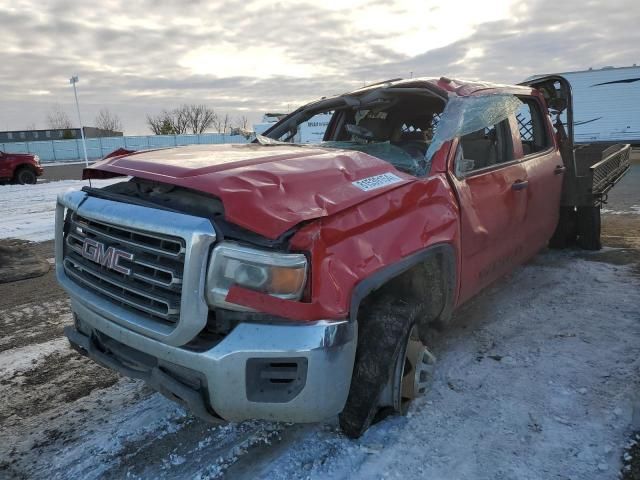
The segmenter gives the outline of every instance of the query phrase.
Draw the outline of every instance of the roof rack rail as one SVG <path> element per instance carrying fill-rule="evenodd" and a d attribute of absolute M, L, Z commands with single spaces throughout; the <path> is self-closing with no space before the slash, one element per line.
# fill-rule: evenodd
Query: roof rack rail
<path fill-rule="evenodd" d="M 384 84 L 401 80 L 403 80 L 403 78 L 399 77 L 397 78 L 395 78 L 377 82 L 375 83 L 369 84 L 362 87 L 360 88 L 366 88 L 370 87 Z"/>

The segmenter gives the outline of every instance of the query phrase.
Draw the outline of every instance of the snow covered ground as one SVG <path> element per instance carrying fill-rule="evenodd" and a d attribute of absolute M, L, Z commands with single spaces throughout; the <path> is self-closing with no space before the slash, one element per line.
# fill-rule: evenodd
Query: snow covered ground
<path fill-rule="evenodd" d="M 0 323 L 8 342 L 24 338 L 27 327 L 38 342 L 12 349 L 0 342 L 0 394 L 4 398 L 0 414 L 3 432 L 0 444 L 0 475 L 34 478 L 244 478 L 311 478 L 540 479 L 544 478 L 617 479 L 625 438 L 631 428 L 640 428 L 640 280 L 631 267 L 600 261 L 617 250 L 609 248 L 605 253 L 547 252 L 499 283 L 458 312 L 453 325 L 433 346 L 439 359 L 436 377 L 428 396 L 414 403 L 407 417 L 391 417 L 372 427 L 360 440 L 352 441 L 341 435 L 334 419 L 320 425 L 289 425 L 257 421 L 209 427 L 137 381 L 121 379 L 73 353 L 59 337 L 61 325 L 71 322 L 67 301 L 25 305 L 0 312 Z M 57 333 L 49 338 L 38 336 L 44 331 Z"/>
<path fill-rule="evenodd" d="M 79 189 L 89 185 L 88 181 L 78 180 L 66 180 L 57 182 L 41 183 L 30 185 L 8 185 L 0 186 L 0 238 L 16 238 L 25 240 L 40 241 L 53 239 L 54 232 L 56 197 L 60 193 L 70 189 Z M 98 187 L 121 181 L 122 178 L 110 180 L 92 180 L 93 185 Z"/>
<path fill-rule="evenodd" d="M 356 442 L 341 435 L 335 418 L 316 425 L 294 425 L 256 421 L 216 426 L 205 424 L 137 381 L 122 378 L 71 351 L 61 331 L 72 319 L 67 298 L 53 287 L 55 280 L 42 277 L 17 286 L 0 286 L 0 478 L 68 479 L 119 478 L 347 479 L 392 478 L 457 479 L 617 479 L 624 447 L 631 431 L 640 430 L 640 216 L 632 213 L 638 202 L 638 166 L 611 194 L 609 209 L 622 214 L 604 215 L 605 241 L 612 245 L 599 252 L 545 251 L 463 307 L 432 347 L 439 360 L 429 394 L 413 404 L 407 417 L 390 417 L 373 427 Z M 33 186 L 0 186 L 0 236 L 42 240 L 53 238 L 53 215 L 56 194 L 69 188 L 81 188 L 86 182 L 64 181 Z M 101 186 L 112 181 L 93 182 Z"/>

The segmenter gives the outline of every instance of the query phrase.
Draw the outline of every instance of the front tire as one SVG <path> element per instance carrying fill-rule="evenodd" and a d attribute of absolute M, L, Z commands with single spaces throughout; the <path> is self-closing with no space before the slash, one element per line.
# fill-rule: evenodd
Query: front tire
<path fill-rule="evenodd" d="M 409 343 L 413 341 L 412 334 L 415 329 L 419 306 L 409 304 L 395 297 L 388 295 L 382 295 L 360 308 L 359 320 L 358 343 L 350 391 L 344 410 L 338 417 L 342 431 L 349 437 L 358 438 L 367 430 L 381 410 L 391 410 L 398 413 L 405 413 L 407 405 L 403 396 L 402 380 L 405 371 L 404 365 Z"/>
<path fill-rule="evenodd" d="M 382 392 L 378 403 L 380 410 L 378 414 L 378 418 L 395 413 L 402 415 L 406 415 L 411 402 L 416 398 L 425 394 L 428 383 L 433 375 L 435 357 L 422 343 L 419 338 L 417 327 L 414 323 L 407 338 L 403 339 L 403 347 L 396 358 L 394 369 Z"/>
<path fill-rule="evenodd" d="M 25 184 L 35 184 L 37 181 L 37 177 L 34 171 L 29 168 L 21 168 L 16 174 L 16 183 L 24 185 Z"/>

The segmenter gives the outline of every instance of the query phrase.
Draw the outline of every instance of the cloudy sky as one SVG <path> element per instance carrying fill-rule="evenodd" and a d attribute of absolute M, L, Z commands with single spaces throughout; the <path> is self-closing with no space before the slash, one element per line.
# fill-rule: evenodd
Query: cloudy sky
<path fill-rule="evenodd" d="M 269 0 L 184 1 L 152 0 L 107 0 L 75 2 L 63 0 L 0 0 L 0 129 L 46 128 L 46 114 L 57 103 L 75 119 L 70 75 L 79 74 L 78 89 L 84 125 L 92 125 L 97 112 L 105 106 L 121 117 L 127 134 L 147 134 L 145 115 L 186 103 L 205 103 L 219 112 L 259 121 L 264 111 L 286 111 L 317 97 L 341 93 L 368 83 L 396 77 L 444 75 L 515 83 L 534 73 L 576 70 L 609 65 L 624 66 L 640 62 L 640 5 L 637 0 L 494 0 L 474 1 L 346 0 L 285 1 Z"/>

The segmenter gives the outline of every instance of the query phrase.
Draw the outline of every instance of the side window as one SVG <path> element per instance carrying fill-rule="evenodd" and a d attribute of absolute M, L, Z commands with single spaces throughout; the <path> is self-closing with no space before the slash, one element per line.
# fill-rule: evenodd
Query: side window
<path fill-rule="evenodd" d="M 532 98 L 520 97 L 522 104 L 516 114 L 519 131 L 522 143 L 523 152 L 524 156 L 546 150 L 551 144 L 546 127 L 544 117 L 539 104 L 536 100 Z"/>
<path fill-rule="evenodd" d="M 513 148 L 508 121 L 507 119 L 497 124 L 465 135 L 460 138 L 459 149 L 456 161 L 456 174 L 462 176 L 474 171 L 490 167 L 513 160 Z"/>

